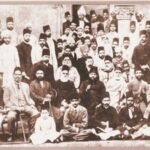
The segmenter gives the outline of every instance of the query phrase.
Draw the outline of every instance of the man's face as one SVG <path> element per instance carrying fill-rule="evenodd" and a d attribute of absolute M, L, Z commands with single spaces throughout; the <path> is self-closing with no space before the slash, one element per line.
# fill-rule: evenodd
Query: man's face
<path fill-rule="evenodd" d="M 83 33 L 83 29 L 79 28 L 77 31 L 77 34 L 79 37 L 83 35 L 84 31 Z"/>
<path fill-rule="evenodd" d="M 122 51 L 117 51 L 116 50 L 115 55 L 117 58 L 121 58 L 122 56 Z"/>
<path fill-rule="evenodd" d="M 96 50 L 97 48 L 97 43 L 96 42 L 92 42 L 91 45 L 92 50 Z"/>
<path fill-rule="evenodd" d="M 45 35 L 49 38 L 51 37 L 51 30 L 49 29 L 45 31 Z"/>
<path fill-rule="evenodd" d="M 129 63 L 128 65 L 127 63 L 123 65 L 123 71 L 125 72 L 129 72 L 130 68 Z"/>
<path fill-rule="evenodd" d="M 61 80 L 63 82 L 67 82 L 69 79 L 69 71 L 67 70 L 63 70 L 61 73 L 60 81 Z"/>
<path fill-rule="evenodd" d="M 89 52 L 89 50 L 90 49 L 86 48 L 82 50 L 82 53 L 83 57 L 87 57 Z"/>
<path fill-rule="evenodd" d="M 145 27 L 145 28 L 149 33 L 150 31 L 150 24 L 147 24 Z"/>
<path fill-rule="evenodd" d="M 106 70 L 112 70 L 113 68 L 113 63 L 108 60 L 105 60 L 105 64 Z"/>
<path fill-rule="evenodd" d="M 85 26 L 84 31 L 87 35 L 88 34 L 90 33 L 90 27 L 89 26 Z"/>
<path fill-rule="evenodd" d="M 18 70 L 16 70 L 13 75 L 14 77 L 14 79 L 16 83 L 20 83 L 22 79 L 22 72 Z"/>
<path fill-rule="evenodd" d="M 115 24 L 111 24 L 110 26 L 110 30 L 111 32 L 115 32 L 116 30 L 116 25 Z"/>
<path fill-rule="evenodd" d="M 11 40 L 11 36 L 5 36 L 4 39 L 5 44 L 8 44 L 6 45 L 10 44 Z"/>
<path fill-rule="evenodd" d="M 61 50 L 63 50 L 63 43 L 59 42 L 58 44 L 57 42 L 57 48 Z"/>
<path fill-rule="evenodd" d="M 119 44 L 117 41 L 113 41 L 112 43 L 112 47 L 114 47 L 114 48 L 120 45 Z"/>
<path fill-rule="evenodd" d="M 71 61 L 69 57 L 65 57 L 62 62 L 62 65 L 67 65 L 69 67 L 73 66 L 72 65 Z"/>
<path fill-rule="evenodd" d="M 128 99 L 127 97 L 127 105 L 128 107 L 132 107 L 134 104 L 134 98 L 133 97 L 129 97 Z"/>
<path fill-rule="evenodd" d="M 96 14 L 92 14 L 91 18 L 92 22 L 95 22 L 97 19 L 97 15 Z"/>
<path fill-rule="evenodd" d="M 42 57 L 42 61 L 46 63 L 49 63 L 50 56 L 49 55 L 45 55 L 43 56 Z"/>
<path fill-rule="evenodd" d="M 109 14 L 105 12 L 104 14 L 103 12 L 103 16 L 104 20 L 107 20 L 109 18 Z"/>
<path fill-rule="evenodd" d="M 101 36 L 100 37 L 104 36 L 104 32 L 105 31 L 101 30 L 97 32 L 97 36 Z"/>
<path fill-rule="evenodd" d="M 110 98 L 109 97 L 105 97 L 104 99 L 103 97 L 102 103 L 103 107 L 107 109 L 108 107 L 109 109 L 110 103 Z"/>
<path fill-rule="evenodd" d="M 46 42 L 46 40 L 44 39 L 39 39 L 39 45 L 43 48 L 45 46 Z"/>
<path fill-rule="evenodd" d="M 104 59 L 105 55 L 105 51 L 104 50 L 100 50 L 98 54 L 99 56 L 99 58 Z"/>
<path fill-rule="evenodd" d="M 91 80 L 95 80 L 97 78 L 97 74 L 93 72 L 92 72 L 88 74 L 90 75 L 89 76 Z"/>
<path fill-rule="evenodd" d="M 80 102 L 79 103 L 79 99 L 72 99 L 71 102 L 71 106 L 74 106 L 72 107 L 77 108 L 77 106 L 78 106 Z"/>
<path fill-rule="evenodd" d="M 36 73 L 36 77 L 39 81 L 43 80 L 44 76 L 44 72 L 41 70 L 37 70 Z"/>
<path fill-rule="evenodd" d="M 70 54 L 71 53 L 71 49 L 69 48 L 65 48 L 64 53 Z"/>
<path fill-rule="evenodd" d="M 124 40 L 123 43 L 125 49 L 127 49 L 128 48 L 130 44 L 129 40 Z"/>
<path fill-rule="evenodd" d="M 143 75 L 142 71 L 140 70 L 136 70 L 135 75 L 138 80 L 141 80 Z"/>
<path fill-rule="evenodd" d="M 30 40 L 31 34 L 27 33 L 26 33 L 22 36 L 24 37 L 24 41 L 28 43 Z"/>
<path fill-rule="evenodd" d="M 87 67 L 92 67 L 93 65 L 93 59 L 90 58 L 86 60 L 85 63 Z"/>
<path fill-rule="evenodd" d="M 84 44 L 85 42 L 85 46 L 86 44 L 89 48 L 91 44 L 91 43 L 90 39 L 85 39 Z"/>
<path fill-rule="evenodd" d="M 7 29 L 12 31 L 14 28 L 14 22 L 7 22 Z"/>
<path fill-rule="evenodd" d="M 119 70 L 115 70 L 115 75 L 114 75 L 116 80 L 120 80 L 122 75 L 122 72 Z"/>
<path fill-rule="evenodd" d="M 70 26 L 71 30 L 74 31 L 75 31 L 77 26 L 75 22 L 74 24 L 73 21 Z"/>
<path fill-rule="evenodd" d="M 130 30 L 133 34 L 135 32 L 136 28 L 136 26 L 134 25 L 130 25 Z"/>
<path fill-rule="evenodd" d="M 147 36 L 145 34 L 141 34 L 140 37 L 140 43 L 143 44 L 147 42 Z"/>
<path fill-rule="evenodd" d="M 72 20 L 71 15 L 67 15 L 66 18 L 67 21 L 71 21 Z"/>
<path fill-rule="evenodd" d="M 66 28 L 64 33 L 67 35 L 69 35 L 70 31 L 71 31 L 70 28 Z"/>
<path fill-rule="evenodd" d="M 84 20 L 84 15 L 83 14 L 79 14 L 78 17 L 80 20 Z"/>

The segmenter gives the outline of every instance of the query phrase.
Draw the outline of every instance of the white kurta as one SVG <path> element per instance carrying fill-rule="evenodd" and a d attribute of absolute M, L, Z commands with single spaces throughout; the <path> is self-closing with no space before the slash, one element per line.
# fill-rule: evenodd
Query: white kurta
<path fill-rule="evenodd" d="M 20 64 L 18 52 L 16 48 L 16 47 L 9 45 L 3 44 L 0 48 L 0 72 L 3 73 L 3 86 L 6 86 L 9 82 L 13 81 L 13 72 L 15 67 L 20 66 Z"/>
<path fill-rule="evenodd" d="M 40 117 L 38 118 L 35 125 L 35 133 L 33 133 L 30 137 L 31 140 L 34 145 L 37 145 L 42 144 L 48 141 L 49 140 L 50 142 L 54 142 L 58 137 L 60 137 L 61 134 L 60 133 L 56 131 L 56 127 L 55 122 L 53 118 L 49 116 L 45 121 L 42 117 Z"/>

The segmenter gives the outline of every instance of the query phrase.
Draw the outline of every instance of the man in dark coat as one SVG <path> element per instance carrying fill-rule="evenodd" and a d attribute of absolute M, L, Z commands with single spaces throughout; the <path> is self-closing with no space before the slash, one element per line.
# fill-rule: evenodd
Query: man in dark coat
<path fill-rule="evenodd" d="M 69 11 L 65 12 L 65 18 L 66 20 L 63 24 L 63 34 L 64 32 L 66 28 L 66 27 L 70 27 L 71 23 L 71 15 Z"/>
<path fill-rule="evenodd" d="M 89 121 L 89 127 L 91 122 L 93 125 L 93 121 L 91 119 L 94 114 L 96 106 L 100 103 L 101 103 L 103 93 L 105 92 L 105 87 L 103 83 L 104 82 L 99 81 L 98 70 L 97 72 L 97 67 L 92 67 L 89 73 L 89 77 L 88 80 L 82 82 L 80 86 L 81 103 L 84 107 L 86 107 L 88 111 Z"/>
<path fill-rule="evenodd" d="M 32 48 L 33 47 L 29 44 L 30 40 L 31 31 L 28 29 L 24 29 L 23 32 L 23 38 L 24 38 L 22 42 L 18 45 L 17 44 L 17 48 L 19 56 L 21 69 L 23 70 L 23 75 L 25 79 L 30 80 L 30 76 L 32 64 L 31 54 Z"/>
<path fill-rule="evenodd" d="M 42 55 L 42 60 L 41 61 L 34 64 L 32 70 L 31 80 L 32 80 L 36 79 L 35 74 L 36 69 L 40 66 L 43 68 L 45 74 L 44 79 L 52 84 L 53 84 L 54 80 L 54 74 L 53 67 L 49 62 L 50 53 L 49 48 L 48 50 L 47 48 L 43 50 Z"/>

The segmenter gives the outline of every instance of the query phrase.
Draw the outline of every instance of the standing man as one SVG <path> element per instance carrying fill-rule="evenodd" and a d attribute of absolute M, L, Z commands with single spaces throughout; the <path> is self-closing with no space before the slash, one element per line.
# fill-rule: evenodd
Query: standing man
<path fill-rule="evenodd" d="M 14 137 L 15 120 L 17 119 L 17 114 L 23 112 L 28 114 L 29 116 L 30 114 L 30 129 L 33 129 L 36 119 L 39 115 L 39 113 L 36 108 L 35 105 L 34 101 L 30 98 L 30 92 L 28 84 L 25 83 L 21 81 L 22 79 L 22 72 L 20 67 L 16 67 L 14 70 L 13 77 L 14 77 L 14 81 L 7 86 L 4 90 L 4 96 L 3 98 L 5 106 L 9 111 L 7 116 L 8 120 L 8 126 L 9 136 L 8 141 L 12 141 Z"/>
<path fill-rule="evenodd" d="M 31 56 L 32 46 L 29 44 L 30 40 L 31 31 L 28 29 L 24 29 L 23 32 L 23 41 L 19 44 L 17 46 L 18 51 L 20 60 L 20 64 L 21 68 L 23 71 L 23 75 L 25 79 L 26 82 L 26 80 L 29 81 L 30 79 L 30 74 L 32 65 L 32 61 Z"/>
<path fill-rule="evenodd" d="M 14 29 L 14 21 L 13 17 L 9 16 L 11 17 L 7 17 L 6 22 L 6 27 L 7 29 L 5 30 L 10 32 L 11 40 L 11 44 L 14 46 L 16 46 L 18 41 L 18 35 L 16 31 Z"/>
<path fill-rule="evenodd" d="M 3 86 L 7 85 L 12 79 L 13 81 L 12 74 L 13 76 L 13 71 L 15 67 L 20 66 L 20 63 L 17 49 L 16 48 L 16 47 L 10 44 L 11 42 L 11 36 L 10 32 L 5 30 L 2 34 L 2 38 L 4 42 L 0 47 L 0 72 L 2 73 L 3 77 Z"/>
<path fill-rule="evenodd" d="M 50 64 L 54 66 L 54 73 L 57 69 L 58 65 L 57 59 L 56 48 L 56 42 L 52 37 L 51 29 L 49 25 L 45 25 L 44 27 L 43 25 L 43 31 L 45 34 L 47 38 L 47 43 L 50 50 Z"/>

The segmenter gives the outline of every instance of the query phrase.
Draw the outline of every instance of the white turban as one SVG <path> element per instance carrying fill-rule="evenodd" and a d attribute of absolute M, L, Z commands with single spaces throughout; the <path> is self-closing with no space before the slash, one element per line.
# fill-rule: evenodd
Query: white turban
<path fill-rule="evenodd" d="M 78 9 L 77 14 L 80 15 L 84 15 L 85 17 L 86 13 L 84 6 L 82 6 Z"/>

